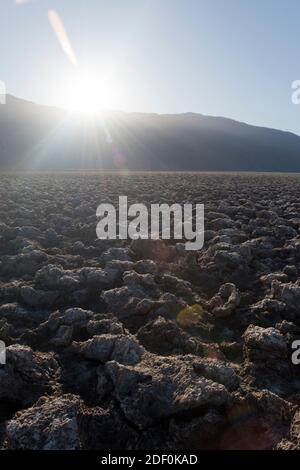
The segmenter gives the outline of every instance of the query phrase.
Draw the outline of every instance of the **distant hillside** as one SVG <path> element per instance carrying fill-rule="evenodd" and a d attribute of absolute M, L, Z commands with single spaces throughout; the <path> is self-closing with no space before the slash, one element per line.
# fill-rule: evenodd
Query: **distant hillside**
<path fill-rule="evenodd" d="M 288 132 L 253 126 L 224 118 L 207 116 L 191 113 L 174 115 L 110 112 L 91 121 L 69 114 L 65 111 L 28 102 L 8 95 L 6 105 L 0 105 L 0 170 L 8 170 L 35 169 L 39 170 L 106 169 L 126 168 L 134 170 L 188 170 L 211 171 L 300 171 L 300 137 Z"/>

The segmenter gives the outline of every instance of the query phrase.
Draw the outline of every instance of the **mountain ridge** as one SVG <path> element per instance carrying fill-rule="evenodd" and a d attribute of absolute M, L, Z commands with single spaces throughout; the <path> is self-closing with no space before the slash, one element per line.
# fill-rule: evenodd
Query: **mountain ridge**
<path fill-rule="evenodd" d="M 143 171 L 265 171 L 300 172 L 300 136 L 288 131 L 253 125 L 221 116 L 212 116 L 191 112 L 176 114 L 165 114 L 116 111 L 109 111 L 92 119 L 76 116 L 63 109 L 39 104 L 7 95 L 7 103 L 0 106 L 0 170 L 36 169 L 41 170 L 104 170 L 123 169 Z"/>

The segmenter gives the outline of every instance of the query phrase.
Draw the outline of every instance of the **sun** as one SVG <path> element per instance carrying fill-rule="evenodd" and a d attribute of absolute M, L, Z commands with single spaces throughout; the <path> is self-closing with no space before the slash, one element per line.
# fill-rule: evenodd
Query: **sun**
<path fill-rule="evenodd" d="M 66 86 L 64 101 L 65 101 L 65 107 L 74 112 L 92 114 L 100 112 L 104 110 L 113 108 L 115 106 L 116 96 L 116 87 L 113 83 L 112 80 L 104 76 L 89 74 L 91 73 L 85 73 L 81 74 L 77 74 L 69 80 Z"/>

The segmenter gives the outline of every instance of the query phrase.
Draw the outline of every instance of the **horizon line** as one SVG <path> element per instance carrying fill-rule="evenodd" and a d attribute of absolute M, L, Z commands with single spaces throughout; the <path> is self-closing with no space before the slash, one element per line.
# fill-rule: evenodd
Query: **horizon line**
<path fill-rule="evenodd" d="M 257 128 L 271 130 L 291 134 L 297 137 L 300 137 L 300 132 L 298 135 L 296 132 L 289 130 L 271 127 L 264 125 L 253 124 L 249 122 L 245 121 L 241 121 L 237 119 L 226 116 L 220 115 L 215 115 L 205 114 L 200 112 L 194 111 L 187 111 L 175 113 L 162 113 L 156 112 L 134 111 L 127 111 L 119 109 L 104 109 L 93 114 L 98 115 L 109 113 L 137 114 L 143 115 L 154 116 L 168 117 L 166 116 L 179 116 L 190 115 L 201 116 L 205 117 L 210 118 L 222 119 L 234 122 L 240 124 Z M 33 105 L 60 111 L 67 113 L 72 113 L 80 115 L 80 113 L 77 113 L 64 107 L 53 105 L 39 103 L 28 99 L 22 98 L 11 93 L 5 93 L 5 96 L 12 98 L 19 101 L 23 101 L 29 103 Z"/>

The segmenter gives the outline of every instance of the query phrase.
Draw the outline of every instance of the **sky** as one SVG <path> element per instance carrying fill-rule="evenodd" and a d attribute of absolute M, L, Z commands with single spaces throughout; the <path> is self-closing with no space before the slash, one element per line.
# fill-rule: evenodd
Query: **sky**
<path fill-rule="evenodd" d="M 42 104 L 65 107 L 68 92 L 76 82 L 74 78 L 79 70 L 94 77 L 100 88 L 107 107 L 128 111 L 163 113 L 197 112 L 210 115 L 222 116 L 257 125 L 292 131 L 300 135 L 300 105 L 293 104 L 291 98 L 291 83 L 300 78 L 300 0 L 0 0 L 0 80 L 5 82 L 7 93 Z M 77 60 L 75 65 L 64 52 L 49 22 L 49 10 L 60 16 Z"/>

